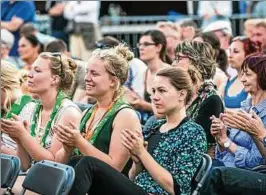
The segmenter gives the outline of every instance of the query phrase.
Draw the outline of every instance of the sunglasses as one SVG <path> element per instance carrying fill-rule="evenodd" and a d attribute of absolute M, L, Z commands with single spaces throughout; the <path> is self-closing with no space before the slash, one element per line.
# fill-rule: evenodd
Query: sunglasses
<path fill-rule="evenodd" d="M 101 43 L 97 42 L 95 42 L 95 48 L 102 49 L 108 49 L 112 48 L 112 46 L 108 44 Z"/>

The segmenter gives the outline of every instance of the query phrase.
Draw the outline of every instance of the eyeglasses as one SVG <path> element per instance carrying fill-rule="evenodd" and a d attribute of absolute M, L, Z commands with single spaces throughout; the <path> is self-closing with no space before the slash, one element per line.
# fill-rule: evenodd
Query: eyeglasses
<path fill-rule="evenodd" d="M 60 53 L 52 53 L 52 56 L 57 57 L 59 56 L 60 63 L 60 67 L 61 71 L 60 71 L 62 76 L 63 72 L 63 67 L 62 58 L 62 54 Z"/>
<path fill-rule="evenodd" d="M 145 43 L 137 43 L 137 46 L 138 48 L 142 46 L 147 47 L 153 45 L 158 45 L 155 43 L 143 42 Z"/>
<path fill-rule="evenodd" d="M 189 59 L 189 56 L 185 56 L 177 55 L 176 54 L 175 61 L 178 62 L 184 59 Z"/>

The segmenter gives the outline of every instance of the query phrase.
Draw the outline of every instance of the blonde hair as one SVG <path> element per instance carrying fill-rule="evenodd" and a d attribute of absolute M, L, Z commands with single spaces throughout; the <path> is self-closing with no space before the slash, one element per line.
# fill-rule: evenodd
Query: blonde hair
<path fill-rule="evenodd" d="M 193 72 L 198 72 L 197 76 L 199 72 L 202 81 L 208 80 L 213 78 L 215 74 L 217 65 L 215 57 L 215 51 L 210 44 L 205 42 L 203 43 L 195 41 L 185 41 L 177 45 L 176 52 L 177 53 L 181 53 L 187 56 L 188 56 L 190 63 L 192 67 L 190 67 Z"/>
<path fill-rule="evenodd" d="M 3 60 L 1 60 L 1 90 L 3 90 L 5 92 L 6 96 L 2 109 L 6 112 L 10 109 L 12 102 L 13 96 L 16 91 L 20 89 L 22 79 L 19 71 L 16 67 L 16 66 L 12 64 L 7 61 Z"/>
<path fill-rule="evenodd" d="M 180 37 L 180 32 L 178 24 L 174 23 L 170 21 L 159 21 L 158 23 L 157 21 L 156 28 L 159 30 L 163 31 L 164 28 L 168 28 L 171 30 L 169 31 L 168 29 L 168 31 L 164 33 L 166 37 L 167 36 L 172 36 L 178 38 Z"/>
<path fill-rule="evenodd" d="M 74 83 L 75 73 L 76 73 L 77 65 L 74 60 L 61 53 L 55 53 L 47 52 L 43 52 L 38 56 L 44 59 L 49 59 L 50 61 L 50 65 L 51 71 L 53 75 L 57 75 L 60 77 L 60 81 L 59 88 L 60 89 L 64 91 L 69 91 Z"/>
<path fill-rule="evenodd" d="M 114 95 L 114 99 L 116 99 L 124 93 L 123 89 L 123 85 L 127 80 L 129 72 L 129 64 L 128 62 L 134 58 L 134 55 L 125 44 L 119 44 L 119 45 L 113 48 L 105 49 L 97 49 L 93 51 L 91 58 L 95 57 L 103 61 L 105 67 L 107 71 L 111 76 L 115 76 L 118 80 L 116 90 Z"/>

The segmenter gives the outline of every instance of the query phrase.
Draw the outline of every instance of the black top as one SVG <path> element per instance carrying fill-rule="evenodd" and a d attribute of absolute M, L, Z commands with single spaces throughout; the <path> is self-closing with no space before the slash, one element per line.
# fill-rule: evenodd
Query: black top
<path fill-rule="evenodd" d="M 217 93 L 214 85 L 210 82 L 205 82 L 201 88 L 198 93 L 198 97 L 194 100 L 187 110 L 187 115 L 191 118 L 197 123 L 202 126 L 206 133 L 208 144 L 214 144 L 215 142 L 215 138 L 211 135 L 210 130 L 211 125 L 212 121 L 211 122 L 210 118 L 213 114 L 215 117 L 219 117 L 220 113 L 224 113 L 224 106 L 222 101 L 220 97 Z"/>
<path fill-rule="evenodd" d="M 63 13 L 62 15 L 56 16 L 51 16 L 51 27 L 52 31 L 63 31 L 65 28 L 68 22 L 68 20 L 64 18 Z M 51 9 L 54 5 L 55 7 L 56 2 L 57 1 L 53 1 L 51 4 Z"/>
<path fill-rule="evenodd" d="M 147 139 L 148 143 L 148 147 L 147 149 L 150 154 L 151 154 L 154 148 L 160 140 L 161 136 L 165 133 L 161 133 L 160 131 L 160 128 L 159 128 Z M 188 116 L 187 118 L 186 116 L 177 126 L 170 130 L 168 131 L 172 131 L 177 129 L 183 124 L 189 120 Z"/>

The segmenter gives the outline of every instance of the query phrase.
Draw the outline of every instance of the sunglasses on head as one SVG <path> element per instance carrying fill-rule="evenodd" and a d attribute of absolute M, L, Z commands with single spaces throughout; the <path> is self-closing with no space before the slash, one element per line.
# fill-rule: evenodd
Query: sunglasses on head
<path fill-rule="evenodd" d="M 63 72 L 63 67 L 62 58 L 62 54 L 60 53 L 52 53 L 52 56 L 55 57 L 59 57 L 60 64 L 61 74 L 62 76 Z"/>
<path fill-rule="evenodd" d="M 97 42 L 95 42 L 95 48 L 102 49 L 108 49 L 112 48 L 112 46 L 108 44 L 101 43 Z"/>

